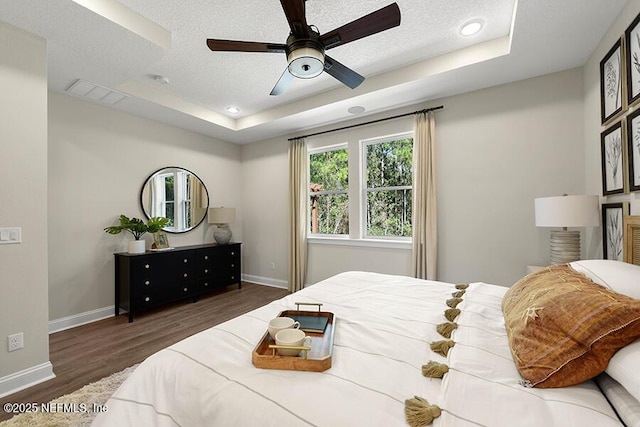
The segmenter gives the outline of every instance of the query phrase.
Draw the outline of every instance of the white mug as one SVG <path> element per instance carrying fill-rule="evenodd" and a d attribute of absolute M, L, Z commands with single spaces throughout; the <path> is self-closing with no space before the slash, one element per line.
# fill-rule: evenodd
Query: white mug
<path fill-rule="evenodd" d="M 280 330 L 293 328 L 297 329 L 300 327 L 300 323 L 291 318 L 287 317 L 278 317 L 269 321 L 268 331 L 272 339 L 276 339 L 275 338 L 276 333 L 280 331 Z"/>
<path fill-rule="evenodd" d="M 306 336 L 305 332 L 298 329 L 291 329 L 284 329 L 278 332 L 275 337 L 276 346 L 278 345 L 294 347 L 311 346 L 311 337 Z M 297 349 L 277 349 L 278 353 L 283 356 L 297 356 L 301 350 Z"/>

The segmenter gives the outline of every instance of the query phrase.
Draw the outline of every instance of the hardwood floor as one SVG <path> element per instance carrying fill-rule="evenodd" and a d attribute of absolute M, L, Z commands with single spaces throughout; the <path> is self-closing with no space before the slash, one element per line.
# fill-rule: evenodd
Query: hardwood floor
<path fill-rule="evenodd" d="M 225 291 L 208 295 L 199 299 L 195 304 L 185 301 L 134 316 L 134 321 L 130 324 L 126 315 L 117 316 L 49 335 L 50 358 L 56 378 L 0 399 L 0 404 L 7 403 L 34 402 L 43 403 L 73 391 L 85 385 L 140 362 L 157 351 L 189 336 L 259 307 L 289 294 L 288 290 L 243 282 L 241 290 L 231 286 Z M 0 410 L 0 422 L 13 416 Z"/>

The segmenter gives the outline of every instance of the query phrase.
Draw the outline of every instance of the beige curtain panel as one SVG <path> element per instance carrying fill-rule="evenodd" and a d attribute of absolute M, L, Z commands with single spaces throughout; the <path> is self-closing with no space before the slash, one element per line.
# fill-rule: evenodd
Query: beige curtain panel
<path fill-rule="evenodd" d="M 289 197 L 290 227 L 289 236 L 288 289 L 292 292 L 300 290 L 304 287 L 307 264 L 307 184 L 308 162 L 306 142 L 305 138 L 296 138 L 290 142 L 289 155 Z"/>
<path fill-rule="evenodd" d="M 414 131 L 413 164 L 414 173 L 413 180 L 413 218 L 412 267 L 414 277 L 423 279 L 436 280 L 437 250 L 437 233 L 435 163 L 435 120 L 433 112 L 415 114 Z"/>

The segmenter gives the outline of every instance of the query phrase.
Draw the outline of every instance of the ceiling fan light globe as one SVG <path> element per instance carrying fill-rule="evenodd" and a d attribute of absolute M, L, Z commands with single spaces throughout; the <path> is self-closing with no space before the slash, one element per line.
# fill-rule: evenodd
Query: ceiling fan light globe
<path fill-rule="evenodd" d="M 303 47 L 295 50 L 288 55 L 287 59 L 289 64 L 288 69 L 293 76 L 304 79 L 307 79 L 315 77 L 321 74 L 324 69 L 324 54 L 321 52 L 315 49 L 307 47 Z"/>

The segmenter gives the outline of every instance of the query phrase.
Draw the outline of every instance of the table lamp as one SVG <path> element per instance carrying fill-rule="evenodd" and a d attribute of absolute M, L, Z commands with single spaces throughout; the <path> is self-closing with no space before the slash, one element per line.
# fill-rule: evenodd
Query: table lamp
<path fill-rule="evenodd" d="M 235 221 L 235 208 L 230 208 L 220 207 L 218 208 L 209 208 L 208 213 L 208 223 L 216 225 L 216 228 L 213 234 L 215 241 L 219 244 L 226 244 L 231 240 L 232 234 L 228 224 L 231 222 Z"/>
<path fill-rule="evenodd" d="M 580 247 L 580 232 L 576 230 L 568 230 L 567 227 L 588 227 L 600 225 L 599 196 L 595 195 L 563 195 L 565 196 L 535 198 L 535 221 L 537 227 L 561 227 L 561 230 L 553 229 L 550 234 L 550 260 L 552 264 L 558 264 L 571 262 L 579 260 L 581 256 Z"/>

